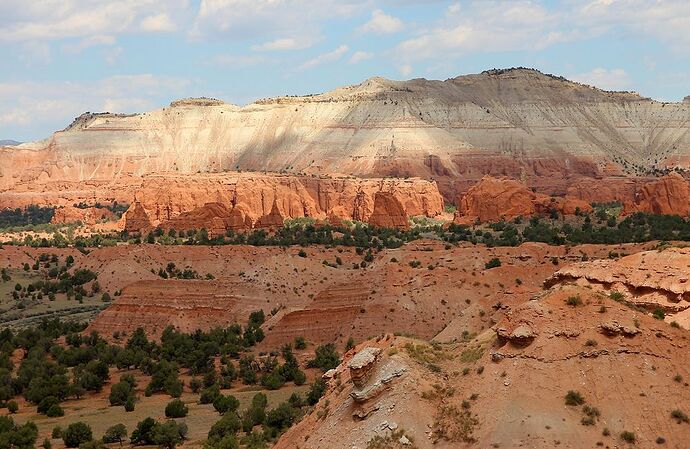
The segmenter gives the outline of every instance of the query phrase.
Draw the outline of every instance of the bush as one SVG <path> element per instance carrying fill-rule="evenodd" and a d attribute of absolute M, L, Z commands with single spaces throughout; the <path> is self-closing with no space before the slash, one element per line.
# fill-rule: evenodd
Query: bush
<path fill-rule="evenodd" d="M 307 395 L 307 402 L 311 405 L 315 405 L 323 395 L 325 392 L 327 387 L 326 383 L 323 379 L 319 378 L 313 382 L 309 391 Z"/>
<path fill-rule="evenodd" d="M 188 408 L 183 401 L 179 399 L 175 399 L 168 403 L 165 408 L 165 416 L 168 418 L 179 418 L 186 417 L 188 413 Z"/>
<path fill-rule="evenodd" d="M 572 307 L 574 307 L 581 306 L 583 303 L 579 295 L 575 295 L 577 296 L 571 296 L 566 299 L 566 304 Z"/>
<path fill-rule="evenodd" d="M 16 401 L 9 401 L 7 405 L 8 411 L 13 414 L 17 413 L 19 409 L 18 404 Z"/>
<path fill-rule="evenodd" d="M 665 314 L 664 310 L 658 308 L 653 311 L 653 317 L 656 319 L 660 320 L 664 320 L 665 316 Z"/>
<path fill-rule="evenodd" d="M 621 439 L 629 443 L 635 443 L 636 441 L 636 436 L 633 432 L 627 431 L 623 431 L 620 435 Z"/>
<path fill-rule="evenodd" d="M 91 441 L 93 438 L 91 427 L 82 422 L 76 422 L 69 425 L 63 433 L 62 438 L 67 448 L 74 448 L 78 447 L 82 444 Z"/>
<path fill-rule="evenodd" d="M 687 423 L 690 422 L 689 418 L 688 417 L 684 412 L 679 409 L 676 409 L 671 412 L 671 415 L 679 424 L 683 422 Z"/>
<path fill-rule="evenodd" d="M 64 416 L 64 411 L 59 404 L 54 404 L 46 411 L 46 416 L 51 417 L 59 417 Z"/>
<path fill-rule="evenodd" d="M 295 338 L 295 349 L 301 350 L 306 348 L 306 341 L 304 337 L 303 336 L 299 336 Z"/>
<path fill-rule="evenodd" d="M 62 428 L 60 426 L 56 426 L 52 429 L 51 436 L 54 439 L 61 439 L 63 434 Z"/>
<path fill-rule="evenodd" d="M 492 258 L 490 261 L 485 264 L 485 269 L 490 269 L 494 268 L 499 267 L 501 266 L 501 262 L 500 259 L 496 258 Z"/>
<path fill-rule="evenodd" d="M 585 401 L 583 397 L 579 392 L 571 390 L 569 390 L 566 395 L 565 398 L 565 404 L 569 406 L 578 406 L 584 404 Z"/>
<path fill-rule="evenodd" d="M 125 405 L 128 399 L 132 394 L 132 389 L 131 384 L 125 381 L 121 381 L 111 386 L 111 391 L 109 395 L 109 401 L 112 406 L 118 406 Z"/>
<path fill-rule="evenodd" d="M 127 435 L 126 427 L 122 424 L 117 424 L 107 429 L 102 439 L 104 443 L 122 443 L 124 439 Z"/>
<path fill-rule="evenodd" d="M 132 395 L 130 395 L 124 405 L 124 408 L 126 412 L 132 412 L 135 410 L 135 406 L 136 398 Z"/>
<path fill-rule="evenodd" d="M 330 343 L 329 344 L 318 346 L 315 351 L 315 358 L 309 361 L 307 365 L 308 367 L 313 368 L 318 367 L 324 372 L 337 367 L 340 363 L 340 359 L 334 344 Z"/>

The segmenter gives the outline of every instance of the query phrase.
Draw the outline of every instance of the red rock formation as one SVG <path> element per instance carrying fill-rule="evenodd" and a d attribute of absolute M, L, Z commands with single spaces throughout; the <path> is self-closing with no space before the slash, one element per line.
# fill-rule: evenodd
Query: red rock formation
<path fill-rule="evenodd" d="M 392 193 L 400 202 L 409 216 L 435 216 L 442 213 L 444 204 L 435 182 L 416 179 L 361 179 L 349 177 L 329 178 L 312 176 L 247 173 L 237 173 L 199 174 L 189 175 L 168 174 L 157 176 L 119 178 L 116 182 L 95 181 L 28 183 L 15 185 L 11 191 L 0 192 L 0 207 L 24 207 L 30 204 L 45 205 L 70 205 L 81 202 L 130 203 L 134 197 L 147 213 L 152 225 L 156 226 L 184 212 L 188 212 L 212 202 L 222 203 L 233 210 L 239 206 L 244 229 L 263 216 L 270 214 L 275 203 L 281 215 L 285 218 L 311 217 L 317 219 L 324 219 L 330 215 L 347 220 L 367 221 L 373 211 L 375 192 L 383 190 Z"/>
<path fill-rule="evenodd" d="M 625 202 L 623 213 L 628 214 L 636 212 L 644 212 L 656 214 L 665 214 L 678 215 L 684 217 L 688 216 L 690 212 L 690 189 L 686 180 L 679 174 L 673 172 L 657 180 L 648 182 L 638 188 L 635 193 L 633 200 Z"/>
<path fill-rule="evenodd" d="M 534 201 L 536 196 L 526 185 L 510 178 L 496 178 L 486 175 L 481 181 L 470 188 L 460 199 L 458 205 L 454 222 L 460 224 L 468 224 L 476 221 L 487 222 L 493 222 L 523 216 L 531 215 L 535 213 Z"/>
<path fill-rule="evenodd" d="M 247 230 L 251 229 L 251 221 L 248 226 L 246 220 L 246 215 L 242 213 L 241 208 L 235 208 L 231 211 L 221 203 L 208 203 L 203 206 L 196 208 L 188 212 L 184 212 L 167 221 L 161 223 L 160 227 L 165 230 L 174 229 L 178 231 L 182 231 L 206 229 L 211 237 L 225 235 L 228 230 L 239 231 Z"/>
<path fill-rule="evenodd" d="M 385 228 L 410 229 L 409 220 L 404 208 L 398 199 L 392 193 L 380 191 L 375 194 L 374 208 L 373 212 L 368 221 L 370 225 Z"/>
<path fill-rule="evenodd" d="M 274 199 L 274 202 L 270 212 L 267 214 L 259 218 L 255 225 L 256 228 L 260 228 L 273 229 L 283 227 L 285 219 L 280 212 L 277 206 L 277 203 Z"/>
<path fill-rule="evenodd" d="M 63 206 L 55 209 L 55 213 L 50 223 L 58 224 L 78 222 L 77 221 L 87 224 L 92 225 L 101 220 L 114 220 L 116 217 L 109 209 L 92 207 L 83 208 L 79 208 L 72 206 Z"/>
<path fill-rule="evenodd" d="M 184 332 L 192 333 L 198 329 L 207 331 L 216 327 L 226 327 L 232 324 L 244 322 L 252 311 L 260 309 L 265 306 L 265 298 L 260 292 L 251 290 L 248 286 L 219 281 L 185 280 L 164 280 L 160 279 L 136 282 L 125 288 L 122 295 L 92 321 L 85 332 L 96 331 L 107 340 L 112 340 L 115 332 L 125 335 L 130 335 L 139 327 L 143 328 L 147 336 L 157 340 L 168 325 Z"/>
<path fill-rule="evenodd" d="M 124 231 L 132 233 L 145 233 L 153 228 L 151 221 L 147 213 L 142 206 L 140 202 L 135 201 L 124 214 L 122 218 Z"/>
<path fill-rule="evenodd" d="M 456 224 L 470 224 L 476 221 L 485 222 L 496 222 L 504 219 L 509 220 L 519 216 L 528 216 L 534 214 L 545 214 L 553 210 L 565 215 L 575 214 L 578 210 L 584 213 L 590 212 L 592 209 L 590 204 L 578 198 L 566 197 L 552 197 L 532 192 L 526 185 L 516 180 L 505 178 L 495 178 L 486 175 L 481 181 L 470 188 L 467 193 L 460 198 L 454 219 Z"/>

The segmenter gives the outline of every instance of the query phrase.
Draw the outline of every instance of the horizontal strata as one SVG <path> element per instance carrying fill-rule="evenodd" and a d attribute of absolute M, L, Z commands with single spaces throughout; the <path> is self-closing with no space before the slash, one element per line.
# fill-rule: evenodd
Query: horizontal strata
<path fill-rule="evenodd" d="M 456 194 L 487 173 L 525 179 L 529 185 L 547 193 L 564 192 L 572 178 L 687 164 L 690 159 L 690 103 L 659 103 L 631 93 L 606 92 L 527 69 L 515 69 L 463 76 L 443 81 L 418 79 L 398 82 L 375 77 L 360 84 L 309 97 L 279 97 L 240 107 L 208 99 L 180 100 L 169 107 L 134 115 L 87 114 L 45 140 L 0 150 L 2 159 L 11 162 L 0 167 L 0 188 L 23 182 L 57 180 L 118 179 L 125 176 L 167 172 L 180 173 L 214 172 L 241 169 L 323 173 L 342 173 L 363 176 L 416 176 L 436 179 L 446 199 L 453 201 Z"/>

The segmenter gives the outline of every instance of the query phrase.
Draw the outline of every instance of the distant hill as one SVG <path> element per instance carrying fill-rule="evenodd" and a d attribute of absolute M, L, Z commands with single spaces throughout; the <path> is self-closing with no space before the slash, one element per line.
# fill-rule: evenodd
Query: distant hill
<path fill-rule="evenodd" d="M 22 142 L 17 141 L 9 139 L 5 139 L 7 140 L 0 140 L 0 146 L 15 146 L 21 144 Z"/>
<path fill-rule="evenodd" d="M 176 173 L 219 172 L 241 169 L 330 174 L 337 173 L 368 177 L 402 177 L 415 176 L 436 180 L 446 199 L 451 201 L 486 174 L 517 178 L 543 193 L 564 194 L 570 178 L 612 175 L 648 175 L 684 164 L 690 157 L 690 103 L 661 103 L 630 92 L 608 92 L 531 69 L 517 68 L 484 71 L 443 81 L 419 79 L 396 81 L 375 77 L 358 84 L 311 96 L 266 98 L 244 107 L 209 99 L 188 99 L 173 102 L 170 106 L 138 114 L 84 113 L 66 128 L 41 141 L 26 144 L 0 169 L 0 189 L 41 176 L 51 180 L 112 179 L 124 176 L 172 172 Z"/>

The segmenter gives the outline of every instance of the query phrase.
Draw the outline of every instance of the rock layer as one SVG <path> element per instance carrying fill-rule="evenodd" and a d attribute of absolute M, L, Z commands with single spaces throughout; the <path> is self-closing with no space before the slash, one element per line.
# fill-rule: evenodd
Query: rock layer
<path fill-rule="evenodd" d="M 644 212 L 656 214 L 663 214 L 678 215 L 686 218 L 690 212 L 690 188 L 687 181 L 680 175 L 676 173 L 672 173 L 659 179 L 645 183 L 636 190 L 633 200 L 625 202 L 623 212 L 627 214 L 637 212 Z"/>

